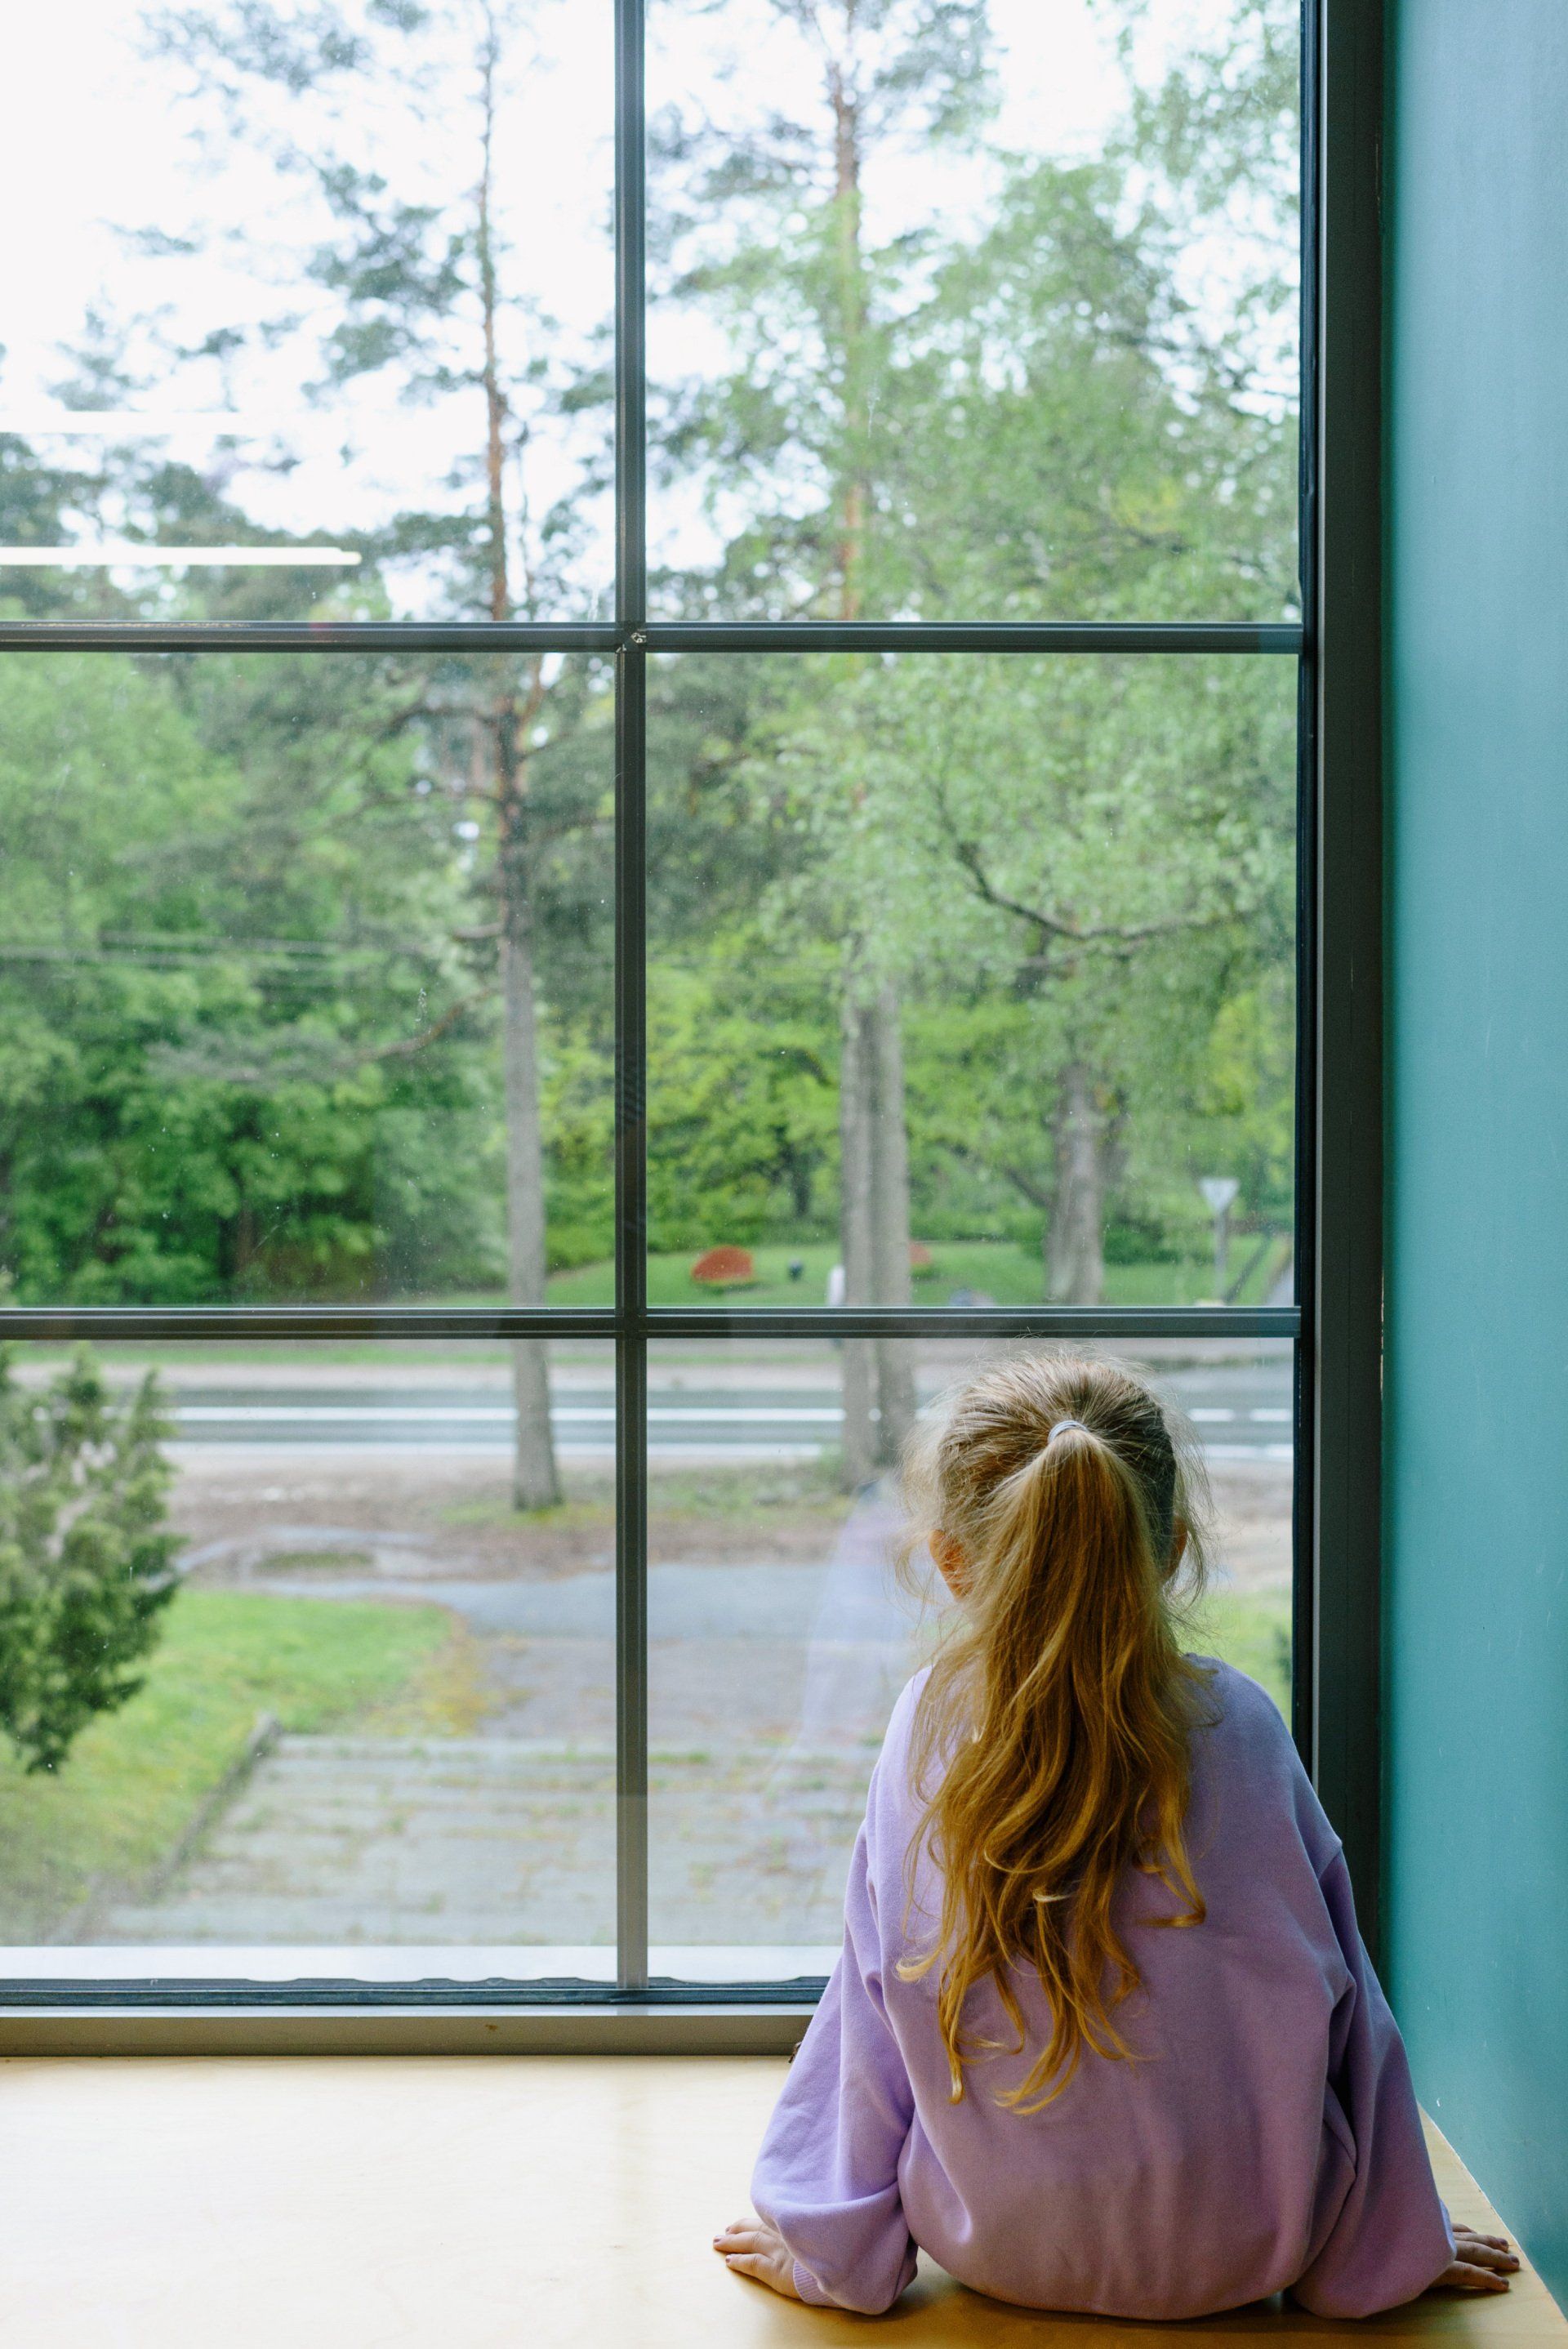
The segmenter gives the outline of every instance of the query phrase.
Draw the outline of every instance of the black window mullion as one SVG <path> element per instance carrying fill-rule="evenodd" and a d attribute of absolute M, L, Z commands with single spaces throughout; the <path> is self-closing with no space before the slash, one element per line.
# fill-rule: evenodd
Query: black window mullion
<path fill-rule="evenodd" d="M 615 863 L 616 1443 L 616 1725 L 617 1981 L 622 1991 L 643 1989 L 647 1982 L 647 1474 L 645 909 L 646 661 L 642 633 L 646 616 L 645 0 L 615 0 L 615 413 L 616 843 Z"/>
<path fill-rule="evenodd" d="M 1305 1319 L 1299 1307 L 956 1308 L 899 1307 L 727 1309 L 722 1307 L 658 1308 L 623 1314 L 615 1308 L 466 1307 L 277 1304 L 263 1306 L 29 1306 L 0 1308 L 0 1341 L 162 1342 L 203 1338 L 248 1341 L 397 1341 L 613 1339 L 641 1330 L 650 1339 L 890 1337 L 1100 1339 L 1108 1342 L 1141 1338 L 1295 1337 Z M 624 1071 L 631 1102 L 632 1070 Z"/>
<path fill-rule="evenodd" d="M 1299 660 L 1297 709 L 1296 1038 L 1295 1212 L 1295 1295 L 1302 1313 L 1293 1381 L 1294 1452 L 1291 1684 L 1293 1733 L 1307 1770 L 1315 1768 L 1316 1702 L 1315 1421 L 1317 1199 L 1316 1181 L 1317 1008 L 1318 668 L 1315 621 L 1318 596 L 1317 497 L 1318 345 L 1319 15 L 1318 0 L 1303 0 L 1301 36 L 1301 199 L 1299 348 L 1298 550 L 1301 609 L 1307 626 Z"/>
<path fill-rule="evenodd" d="M 387 651 L 612 653 L 626 646 L 654 653 L 818 653 L 831 651 L 1049 655 L 1295 656 L 1309 647 L 1303 623 L 1052 621 L 974 623 L 953 621 L 739 622 L 649 620 L 645 613 L 645 469 L 639 464 L 620 485 L 617 505 L 617 616 L 612 621 L 203 623 L 112 622 L 73 619 L 0 622 L 0 651 L 175 653 L 370 653 Z M 624 400 L 641 418 L 645 404 L 639 334 L 622 370 Z"/>
<path fill-rule="evenodd" d="M 647 1619 L 645 963 L 645 656 L 629 648 L 616 661 L 615 1139 L 616 1159 L 616 1582 L 617 1976 L 623 1990 L 642 1987 L 647 1977 Z"/>
<path fill-rule="evenodd" d="M 1382 651 L 1380 636 L 1382 216 L 1380 186 L 1384 35 L 1382 12 L 1354 0 L 1312 0 L 1316 129 L 1315 334 L 1305 381 L 1311 390 L 1316 476 L 1312 553 L 1315 568 L 1316 828 L 1312 857 L 1313 1206 L 1317 1238 L 1311 1298 L 1303 1297 L 1313 1350 L 1304 1413 L 1312 1419 L 1314 1494 L 1310 1557 L 1313 1651 L 1312 1761 L 1316 1789 L 1346 1847 L 1363 1935 L 1377 1958 L 1381 1869 L 1380 1557 L 1383 1336 Z"/>
<path fill-rule="evenodd" d="M 1303 647 L 1305 634 L 1301 622 L 1250 623 L 1079 621 L 976 622 L 926 620 L 729 622 L 652 619 L 635 638 L 655 653 L 915 652 L 986 655 L 1232 655 L 1295 657 Z"/>

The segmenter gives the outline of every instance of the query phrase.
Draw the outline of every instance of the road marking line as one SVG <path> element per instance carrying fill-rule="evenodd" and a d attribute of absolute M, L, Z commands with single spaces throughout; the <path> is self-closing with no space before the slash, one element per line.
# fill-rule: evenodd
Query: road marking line
<path fill-rule="evenodd" d="M 307 1406 L 181 1406 L 175 1415 L 181 1422 L 210 1423 L 513 1423 L 516 1414 L 511 1407 Z M 650 1423 L 839 1423 L 843 1416 L 840 1408 L 765 1407 L 655 1407 L 647 1411 Z M 552 1406 L 552 1421 L 614 1424 L 616 1416 L 613 1407 Z"/>

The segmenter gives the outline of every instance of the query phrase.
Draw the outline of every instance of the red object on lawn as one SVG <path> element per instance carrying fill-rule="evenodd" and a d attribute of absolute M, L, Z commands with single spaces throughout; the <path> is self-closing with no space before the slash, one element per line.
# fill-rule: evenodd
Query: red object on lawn
<path fill-rule="evenodd" d="M 755 1280 L 754 1260 L 749 1250 L 732 1245 L 721 1245 L 709 1249 L 697 1259 L 691 1268 L 691 1279 L 703 1284 L 722 1287 L 745 1284 Z"/>
<path fill-rule="evenodd" d="M 932 1251 L 928 1245 L 917 1240 L 912 1240 L 909 1245 L 909 1261 L 911 1268 L 915 1271 L 929 1269 L 934 1262 Z"/>

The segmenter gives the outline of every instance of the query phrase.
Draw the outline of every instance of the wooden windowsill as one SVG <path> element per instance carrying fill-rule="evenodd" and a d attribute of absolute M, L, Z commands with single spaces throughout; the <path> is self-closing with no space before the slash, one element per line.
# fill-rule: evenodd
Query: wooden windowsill
<path fill-rule="evenodd" d="M 1568 2349 L 1568 2324 L 1528 2268 L 1507 2296 L 1479 2302 L 1431 2299 L 1360 2325 L 1336 2325 L 1269 2306 L 1171 2327 L 1037 2315 L 979 2299 L 929 2267 L 892 2316 L 872 2321 L 789 2305 L 727 2273 L 707 2246 L 719 2224 L 744 2212 L 750 2159 L 784 2067 L 777 2058 L 453 2057 L 139 2057 L 0 2061 L 0 2176 L 5 2179 L 0 2338 L 61 2349 L 833 2349 L 874 2340 L 913 2349 L 1046 2349 L 1059 2339 L 1237 2344 L 1267 2334 L 1439 2341 L 1456 2349 Z M 1434 2130 L 1440 2184 L 1457 2218 L 1497 2224 L 1480 2192 Z"/>

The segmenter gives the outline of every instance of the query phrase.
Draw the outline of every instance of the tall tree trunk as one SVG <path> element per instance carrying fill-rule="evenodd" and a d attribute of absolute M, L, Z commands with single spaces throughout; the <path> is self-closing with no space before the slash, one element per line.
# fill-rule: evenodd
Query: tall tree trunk
<path fill-rule="evenodd" d="M 887 982 L 866 1014 L 874 1081 L 871 1105 L 873 1214 L 873 1265 L 876 1302 L 907 1306 L 912 1300 L 907 1132 L 899 1003 L 894 988 Z M 914 1365 L 910 1339 L 883 1339 L 876 1341 L 879 1458 L 889 1464 L 896 1463 L 913 1426 L 916 1408 Z"/>
<path fill-rule="evenodd" d="M 847 956 L 841 1079 L 841 1239 L 848 1302 L 910 1302 L 908 1155 L 898 997 L 890 981 L 869 1002 L 861 999 L 855 982 L 856 950 Z M 837 248 L 843 364 L 845 447 L 839 490 L 839 616 L 852 622 L 861 614 L 866 543 L 872 502 L 869 471 L 868 313 L 862 242 L 861 120 L 850 83 L 836 62 L 828 68 L 828 95 L 833 116 Z M 851 1489 L 895 1460 L 914 1422 L 914 1370 L 908 1340 L 845 1340 L 843 1392 L 845 1477 Z"/>
<path fill-rule="evenodd" d="M 851 972 L 844 995 L 840 1081 L 841 1186 L 841 1225 L 846 1304 L 901 1305 L 911 1302 L 908 1167 L 902 1044 L 896 991 L 886 982 L 869 1003 L 859 997 Z M 916 1406 L 914 1364 L 907 1339 L 846 1340 L 843 1347 L 844 1480 L 851 1491 L 896 1461 L 914 1423 Z"/>
<path fill-rule="evenodd" d="M 833 119 L 835 227 L 845 439 L 840 486 L 839 616 L 851 621 L 861 616 L 865 543 L 872 502 L 868 450 L 870 400 L 866 378 L 868 309 L 862 243 L 861 125 L 859 105 L 837 59 L 829 65 L 827 87 Z"/>
<path fill-rule="evenodd" d="M 1051 1302 L 1091 1306 L 1101 1303 L 1104 1285 L 1103 1227 L 1109 1140 L 1106 1118 L 1098 1102 L 1091 1073 L 1082 1062 L 1073 1061 L 1064 1074 L 1056 1133 L 1057 1177 L 1055 1205 L 1048 1235 L 1048 1291 Z"/>
<path fill-rule="evenodd" d="M 541 1305 L 545 1299 L 546 1257 L 542 1142 L 530 907 L 525 890 L 509 890 L 503 916 L 502 958 L 509 1301 L 515 1305 Z M 513 1341 L 511 1368 L 515 1414 L 513 1501 L 520 1510 L 555 1506 L 562 1499 L 551 1428 L 547 1341 L 534 1339 Z"/>
<path fill-rule="evenodd" d="M 851 974 L 847 977 L 842 1004 L 840 1079 L 841 1185 L 841 1242 L 846 1306 L 875 1301 L 872 1069 L 865 1009 L 856 998 Z M 878 1465 L 877 1367 L 875 1341 L 849 1336 L 842 1343 L 842 1472 L 845 1489 L 854 1491 L 869 1481 Z"/>
<path fill-rule="evenodd" d="M 510 684 L 500 691 L 490 717 L 499 833 L 497 874 L 500 905 L 509 1303 L 542 1305 L 547 1267 L 530 854 L 526 825 L 528 782 L 524 740 L 543 699 L 542 667 L 536 659 L 523 703 Z M 482 379 L 486 410 L 486 500 L 490 618 L 501 623 L 513 617 L 505 498 L 505 425 L 509 411 L 498 350 L 499 291 L 495 265 L 491 205 L 500 30 L 493 8 L 486 5 L 482 57 L 483 136 L 477 224 L 484 347 Z M 524 1511 L 555 1506 L 562 1499 L 551 1423 L 547 1345 L 539 1339 L 513 1341 L 511 1358 L 514 1411 L 513 1503 Z"/>

